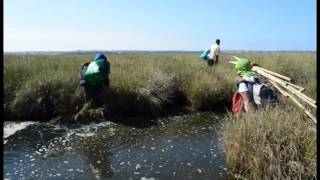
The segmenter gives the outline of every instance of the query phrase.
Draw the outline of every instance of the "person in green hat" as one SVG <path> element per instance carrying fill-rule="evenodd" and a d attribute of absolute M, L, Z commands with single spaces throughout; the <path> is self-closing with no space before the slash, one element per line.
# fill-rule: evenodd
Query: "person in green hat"
<path fill-rule="evenodd" d="M 240 78 L 239 79 L 237 83 L 238 91 L 241 95 L 243 99 L 244 106 L 244 110 L 247 112 L 249 112 L 253 111 L 253 84 L 257 82 L 257 74 L 251 70 L 253 64 L 251 64 L 249 60 L 245 58 L 239 58 L 234 56 L 234 58 L 238 61 L 234 62 L 235 66 L 235 68 Z"/>

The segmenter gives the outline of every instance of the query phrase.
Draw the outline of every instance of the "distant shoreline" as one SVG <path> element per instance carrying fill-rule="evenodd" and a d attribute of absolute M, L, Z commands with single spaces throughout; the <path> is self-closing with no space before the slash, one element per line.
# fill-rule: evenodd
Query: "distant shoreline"
<path fill-rule="evenodd" d="M 199 54 L 203 51 L 193 51 L 173 50 L 156 51 L 140 50 L 77 50 L 75 51 L 24 51 L 8 52 L 4 52 L 4 55 L 77 55 L 94 54 L 98 53 L 115 54 Z M 316 51 L 294 51 L 296 50 L 289 51 L 291 50 L 285 51 L 273 51 L 253 50 L 223 50 L 222 53 L 316 53 Z"/>

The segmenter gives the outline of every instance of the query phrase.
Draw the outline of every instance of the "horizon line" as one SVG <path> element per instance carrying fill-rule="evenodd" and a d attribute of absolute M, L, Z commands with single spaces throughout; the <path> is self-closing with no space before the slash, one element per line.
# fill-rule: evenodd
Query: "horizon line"
<path fill-rule="evenodd" d="M 32 50 L 14 51 L 2 51 L 5 53 L 20 53 L 25 52 L 23 53 L 32 52 L 82 52 L 80 51 L 85 52 L 95 51 L 93 52 L 100 51 L 106 51 L 113 52 L 120 51 L 118 52 L 125 51 L 129 51 L 133 52 L 135 51 L 154 52 L 176 52 L 174 51 L 183 52 L 199 52 L 204 51 L 203 49 L 201 50 Z M 316 50 L 258 50 L 242 49 L 236 50 L 230 49 L 226 49 L 228 50 L 221 50 L 222 52 L 225 51 L 253 51 L 272 52 L 300 52 L 316 52 Z"/>

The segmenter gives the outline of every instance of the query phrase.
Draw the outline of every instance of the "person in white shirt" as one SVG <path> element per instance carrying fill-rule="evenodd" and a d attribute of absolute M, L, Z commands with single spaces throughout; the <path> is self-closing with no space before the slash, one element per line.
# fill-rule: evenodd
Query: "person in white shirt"
<path fill-rule="evenodd" d="M 208 56 L 209 57 L 208 61 L 208 65 L 210 66 L 214 64 L 217 64 L 218 62 L 220 51 L 220 39 L 216 39 L 216 42 L 215 43 L 211 45 L 210 50 L 210 52 Z"/>

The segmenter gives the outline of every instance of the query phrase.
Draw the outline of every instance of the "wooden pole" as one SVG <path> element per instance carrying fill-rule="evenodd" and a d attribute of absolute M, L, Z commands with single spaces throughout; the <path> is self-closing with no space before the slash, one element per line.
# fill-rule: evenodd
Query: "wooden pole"
<path fill-rule="evenodd" d="M 303 109 L 306 114 L 312 119 L 315 124 L 317 123 L 317 121 L 315 117 L 307 110 L 305 108 L 300 102 L 291 95 L 280 88 L 276 83 L 276 82 L 273 81 L 269 79 L 269 81 L 272 85 L 278 89 L 281 94 L 282 94 L 286 97 L 290 97 L 301 109 Z"/>
<path fill-rule="evenodd" d="M 303 94 L 302 95 L 299 91 L 295 91 L 297 90 L 289 86 L 287 86 L 287 89 L 293 93 L 298 97 L 303 100 L 311 106 L 315 108 L 316 108 L 318 107 L 314 104 L 317 102 L 313 101 L 310 101 L 310 99 L 306 98 L 307 96 Z"/>
<path fill-rule="evenodd" d="M 283 86 L 281 83 L 280 85 L 285 88 L 289 91 L 293 93 L 302 100 L 306 103 L 315 108 L 316 108 L 318 107 L 314 104 L 316 103 L 311 102 L 310 100 L 305 98 L 305 97 L 300 95 L 298 90 L 297 92 L 296 89 L 293 88 L 289 86 Z"/>
<path fill-rule="evenodd" d="M 299 91 L 289 86 L 285 86 L 281 84 L 281 85 L 290 91 L 295 94 L 302 99 L 304 99 L 315 105 L 316 103 L 316 101 L 307 96 Z"/>
<path fill-rule="evenodd" d="M 293 87 L 299 91 L 299 92 L 303 92 L 305 89 L 304 88 L 291 83 L 286 83 L 290 86 Z"/>
<path fill-rule="evenodd" d="M 269 70 L 262 68 L 258 66 L 255 67 L 270 74 L 283 79 L 289 81 L 291 81 L 291 78 L 284 76 Z"/>
<path fill-rule="evenodd" d="M 314 104 L 317 102 L 315 101 L 309 97 L 302 93 L 298 90 L 295 89 L 291 87 L 287 87 L 290 86 L 285 82 L 284 81 L 269 74 L 265 72 L 258 69 L 253 68 L 253 70 L 254 70 L 260 74 L 272 80 L 273 81 L 278 83 L 290 91 L 294 93 L 299 97 L 305 101 L 307 100 L 308 101 Z"/>
<path fill-rule="evenodd" d="M 260 74 L 268 78 L 271 78 L 276 82 L 280 84 L 289 85 L 295 88 L 297 88 L 298 91 L 303 91 L 304 89 L 304 88 L 291 83 L 287 82 L 272 75 L 267 73 L 268 72 L 263 71 L 258 68 L 256 67 L 258 66 L 254 66 L 253 65 L 252 70 L 255 71 Z"/>

